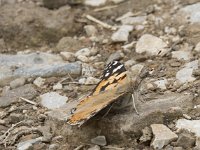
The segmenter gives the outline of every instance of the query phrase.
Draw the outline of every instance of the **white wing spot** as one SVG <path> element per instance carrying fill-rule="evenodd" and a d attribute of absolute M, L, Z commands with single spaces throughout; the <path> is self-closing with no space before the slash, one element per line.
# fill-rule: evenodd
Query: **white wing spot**
<path fill-rule="evenodd" d="M 113 73 L 114 73 L 118 70 L 124 66 L 122 65 L 119 66 L 114 69 L 113 68 Z"/>
<path fill-rule="evenodd" d="M 110 73 L 109 72 L 105 74 L 105 77 L 109 76 Z"/>
<path fill-rule="evenodd" d="M 118 62 L 119 61 L 115 61 L 114 60 L 113 65 L 116 65 Z"/>

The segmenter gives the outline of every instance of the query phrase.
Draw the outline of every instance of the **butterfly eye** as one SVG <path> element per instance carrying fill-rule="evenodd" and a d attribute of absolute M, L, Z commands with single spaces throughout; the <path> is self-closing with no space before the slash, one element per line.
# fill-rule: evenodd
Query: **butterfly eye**
<path fill-rule="evenodd" d="M 71 114 L 75 114 L 74 113 L 76 110 L 76 108 L 72 108 L 70 112 Z"/>

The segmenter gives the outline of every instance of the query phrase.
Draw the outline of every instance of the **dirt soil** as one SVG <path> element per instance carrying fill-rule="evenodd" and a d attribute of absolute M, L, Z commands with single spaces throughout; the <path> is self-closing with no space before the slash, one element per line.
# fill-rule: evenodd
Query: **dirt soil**
<path fill-rule="evenodd" d="M 86 5 L 83 0 L 62 0 L 56 1 L 48 0 L 0 0 L 0 54 L 16 55 L 32 53 L 46 52 L 57 55 L 62 55 L 62 52 L 66 52 L 75 53 L 83 48 L 95 49 L 97 52 L 86 57 L 82 58 L 74 55 L 65 63 L 79 61 L 83 64 L 87 64 L 97 70 L 89 75 L 99 79 L 108 61 L 113 60 L 119 60 L 126 65 L 127 70 L 135 71 L 133 66 L 139 64 L 148 69 L 149 73 L 142 81 L 136 92 L 139 96 L 139 102 L 135 102 L 140 115 L 138 116 L 132 106 L 132 101 L 124 108 L 122 102 L 127 99 L 127 95 L 116 102 L 113 107 L 104 109 L 80 128 L 67 125 L 64 121 L 48 115 L 49 109 L 44 107 L 41 103 L 40 95 L 50 92 L 55 91 L 67 97 L 69 102 L 73 101 L 91 92 L 95 85 L 80 84 L 79 79 L 84 78 L 84 75 L 74 76 L 67 75 L 63 77 L 53 76 L 49 77 L 45 77 L 45 82 L 42 87 L 36 86 L 34 82 L 37 77 L 30 77 L 25 79 L 25 83 L 20 87 L 12 87 L 11 83 L 0 87 L 0 96 L 5 101 L 10 99 L 9 90 L 17 94 L 14 98 L 25 97 L 35 103 L 23 101 L 25 100 L 17 101 L 8 106 L 0 107 L 0 149 L 19 149 L 19 143 L 33 139 L 36 139 L 42 136 L 44 139 L 31 143 L 28 149 L 47 149 L 86 150 L 90 148 L 90 150 L 107 149 L 111 150 L 134 149 L 142 150 L 154 149 L 152 145 L 153 137 L 151 129 L 149 129 L 150 138 L 147 137 L 142 141 L 140 136 L 144 135 L 142 131 L 145 127 L 150 128 L 150 124 L 164 124 L 176 134 L 176 121 L 181 118 L 196 120 L 200 119 L 200 112 L 199 107 L 195 107 L 200 105 L 200 95 L 199 65 L 192 75 L 195 79 L 188 82 L 180 83 L 177 82 L 177 72 L 184 67 L 185 64 L 199 59 L 200 54 L 200 50 L 195 50 L 199 41 L 200 25 L 200 21 L 192 24 L 182 21 L 180 17 L 179 10 L 186 6 L 198 3 L 198 0 L 139 0 L 123 0 L 118 3 L 113 0 L 107 0 L 106 3 L 96 7 Z M 146 18 L 144 22 L 137 21 L 132 24 L 133 28 L 126 41 L 118 42 L 112 40 L 113 33 L 117 31 L 105 27 L 87 18 L 87 14 L 113 27 L 122 27 L 122 21 L 115 20 L 128 12 L 133 12 L 132 17 L 137 17 L 145 16 Z M 168 51 L 163 56 L 159 55 L 152 55 L 147 52 L 140 53 L 136 52 L 136 45 L 140 38 L 145 34 L 149 34 L 159 38 L 167 44 Z M 99 135 L 102 135 L 106 137 L 107 144 L 94 147 L 95 143 L 90 140 Z M 189 59 L 178 59 L 178 56 L 173 56 L 173 51 L 189 51 Z M 174 141 L 167 144 L 161 149 L 174 149 L 181 146 Z M 87 33 L 85 26 L 92 25 L 96 29 L 95 33 Z M 58 83 L 62 83 L 62 89 L 52 89 Z M 122 47 L 133 42 L 129 48 L 125 49 Z M 165 79 L 167 79 L 164 89 L 162 84 Z M 189 148 L 193 148 L 197 145 L 193 144 Z M 32 93 L 27 97 L 26 92 Z M 104 7 L 111 7 L 107 9 Z M 101 10 L 97 9 L 105 8 Z"/>

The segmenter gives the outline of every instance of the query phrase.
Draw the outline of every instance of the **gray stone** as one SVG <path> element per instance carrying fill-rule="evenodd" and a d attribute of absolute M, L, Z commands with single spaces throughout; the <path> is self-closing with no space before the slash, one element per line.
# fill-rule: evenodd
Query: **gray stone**
<path fill-rule="evenodd" d="M 60 52 L 61 57 L 66 61 L 74 62 L 76 60 L 75 55 L 74 53 L 70 52 Z"/>
<path fill-rule="evenodd" d="M 106 64 L 108 64 L 113 61 L 115 60 L 119 60 L 123 58 L 124 56 L 124 54 L 122 52 L 118 51 L 110 55 L 107 61 L 106 60 Z"/>
<path fill-rule="evenodd" d="M 173 51 L 172 54 L 172 58 L 177 58 L 179 60 L 183 59 L 184 60 L 190 60 L 190 59 L 192 56 L 190 51 Z"/>
<path fill-rule="evenodd" d="M 67 75 L 65 74 L 77 75 L 81 73 L 81 64 L 77 63 L 67 63 L 65 64 L 61 57 L 59 55 L 55 55 L 47 53 L 34 53 L 30 54 L 26 54 L 8 55 L 0 55 L 0 73 L 1 71 L 0 78 L 0 86 L 4 86 L 10 82 L 14 79 L 21 77 L 29 78 L 30 77 L 36 77 L 40 76 L 41 77 L 60 76 Z"/>
<path fill-rule="evenodd" d="M 40 52 L 42 53 L 37 53 L 23 54 L 11 55 L 1 54 L 0 57 L 0 66 L 13 66 L 17 67 L 26 66 L 30 66 L 28 67 L 35 65 L 43 65 L 52 64 L 56 62 L 57 63 L 61 63 L 63 62 L 62 58 L 58 55 L 56 55 L 48 53 Z"/>
<path fill-rule="evenodd" d="M 105 136 L 98 136 L 96 137 L 92 139 L 91 138 L 91 143 L 102 146 L 108 145 L 107 144 Z"/>
<path fill-rule="evenodd" d="M 101 148 L 97 145 L 94 146 L 88 149 L 89 150 L 101 150 Z"/>
<path fill-rule="evenodd" d="M 154 134 L 154 138 L 151 144 L 151 147 L 152 145 L 154 149 L 161 149 L 166 145 L 175 140 L 179 137 L 168 128 L 165 125 L 161 124 L 152 124 L 151 126 L 153 134 Z"/>
<path fill-rule="evenodd" d="M 180 134 L 176 143 L 176 145 L 185 148 L 183 149 L 187 149 L 193 147 L 194 147 L 196 139 L 196 138 L 189 133 L 185 132 L 184 132 Z"/>
<path fill-rule="evenodd" d="M 86 82 L 85 80 L 85 85 L 94 85 L 100 82 L 100 79 L 99 79 L 92 77 L 87 77 Z"/>
<path fill-rule="evenodd" d="M 133 30 L 133 26 L 129 25 L 123 25 L 114 33 L 113 34 L 111 38 L 113 42 L 124 42 L 128 41 L 128 37 L 130 32 Z"/>
<path fill-rule="evenodd" d="M 24 97 L 22 98 L 30 99 L 34 98 L 37 94 L 37 92 L 35 88 L 30 84 L 26 84 L 26 85 L 20 87 L 12 90 L 8 91 L 7 92 L 2 94 L 2 97 L 0 97 L 0 107 L 6 107 L 12 104 L 13 103 L 17 102 L 19 99 L 19 97 Z"/>
<path fill-rule="evenodd" d="M 76 57 L 81 56 L 86 56 L 86 57 L 90 56 L 91 52 L 89 48 L 85 48 L 78 50 L 75 54 Z"/>
<path fill-rule="evenodd" d="M 186 22 L 188 21 L 192 23 L 200 23 L 200 3 L 194 3 L 196 4 L 188 5 L 180 9 L 177 14 L 178 15 L 178 19 L 180 18 L 181 21 Z"/>
<path fill-rule="evenodd" d="M 43 107 L 47 107 L 49 109 L 54 109 L 59 108 L 65 105 L 68 99 L 68 97 L 62 96 L 55 92 L 48 92 L 50 93 L 46 93 L 42 95 L 40 95 L 41 103 Z"/>
<path fill-rule="evenodd" d="M 18 78 L 10 82 L 10 86 L 12 89 L 23 85 L 25 84 L 26 80 L 25 78 L 21 77 L 22 78 Z"/>
<path fill-rule="evenodd" d="M 191 82 L 195 80 L 196 78 L 191 75 L 193 75 L 193 71 L 194 69 L 198 69 L 198 60 L 196 60 L 191 62 L 190 62 L 184 65 L 184 68 L 183 68 L 176 73 L 176 79 L 181 83 Z"/>
<path fill-rule="evenodd" d="M 149 34 L 146 34 L 141 37 L 140 38 L 137 43 L 136 46 L 136 52 L 138 53 L 142 53 L 147 52 L 145 53 L 151 56 L 161 55 L 162 56 L 166 54 L 169 50 L 167 47 L 167 44 L 164 42 L 159 38 Z"/>
<path fill-rule="evenodd" d="M 105 4 L 107 0 L 97 0 L 99 1 L 93 0 L 85 0 L 84 4 L 85 2 L 85 5 L 96 7 L 101 6 Z"/>
<path fill-rule="evenodd" d="M 63 64 L 65 63 L 59 64 L 49 65 L 35 66 L 27 68 L 28 67 L 23 67 L 19 68 L 14 71 L 13 76 L 17 76 L 32 77 L 39 77 L 37 76 L 44 77 L 59 76 L 63 76 L 69 74 L 73 76 L 79 76 L 81 72 L 81 65 L 82 64 L 74 62 L 76 63 L 71 63 Z"/>
<path fill-rule="evenodd" d="M 167 82 L 168 84 L 167 79 L 163 78 L 165 79 L 155 81 L 154 83 L 158 86 L 157 87 L 163 90 L 167 89 L 166 88 L 166 86 Z"/>
<path fill-rule="evenodd" d="M 200 137 L 200 120 L 193 120 L 179 119 L 176 124 L 176 128 L 179 130 L 184 129 L 192 133 L 193 133 L 198 137 Z"/>
<path fill-rule="evenodd" d="M 33 81 L 34 85 L 35 85 L 40 88 L 44 85 L 45 81 L 45 79 L 40 77 L 38 77 Z"/>
<path fill-rule="evenodd" d="M 95 36 L 97 33 L 97 28 L 96 30 L 95 26 L 91 25 L 88 25 L 84 26 L 85 31 L 88 36 Z"/>
<path fill-rule="evenodd" d="M 59 149 L 59 145 L 57 144 L 51 144 L 50 146 L 49 144 L 49 149 L 47 150 L 55 150 Z"/>
<path fill-rule="evenodd" d="M 53 90 L 61 90 L 62 88 L 62 84 L 60 83 L 58 83 L 53 86 Z"/>
<path fill-rule="evenodd" d="M 42 141 L 43 138 L 41 137 L 37 137 L 39 138 L 29 140 L 22 142 L 18 143 L 17 146 L 17 150 L 26 150 L 30 149 L 33 145 L 34 144 L 39 142 L 43 142 Z"/>

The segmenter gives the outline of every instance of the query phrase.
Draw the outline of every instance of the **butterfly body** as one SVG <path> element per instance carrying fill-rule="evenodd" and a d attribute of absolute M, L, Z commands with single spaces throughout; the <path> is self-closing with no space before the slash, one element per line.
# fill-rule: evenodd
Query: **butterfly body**
<path fill-rule="evenodd" d="M 90 95 L 80 101 L 78 105 L 74 108 L 74 111 L 67 121 L 70 125 L 81 125 L 96 114 L 101 110 L 107 106 L 126 93 L 130 91 L 131 82 L 127 72 L 124 66 L 124 65 L 117 61 L 113 61 L 112 63 L 108 64 L 108 65 L 104 71 L 103 75 L 100 82 L 99 82 Z"/>

